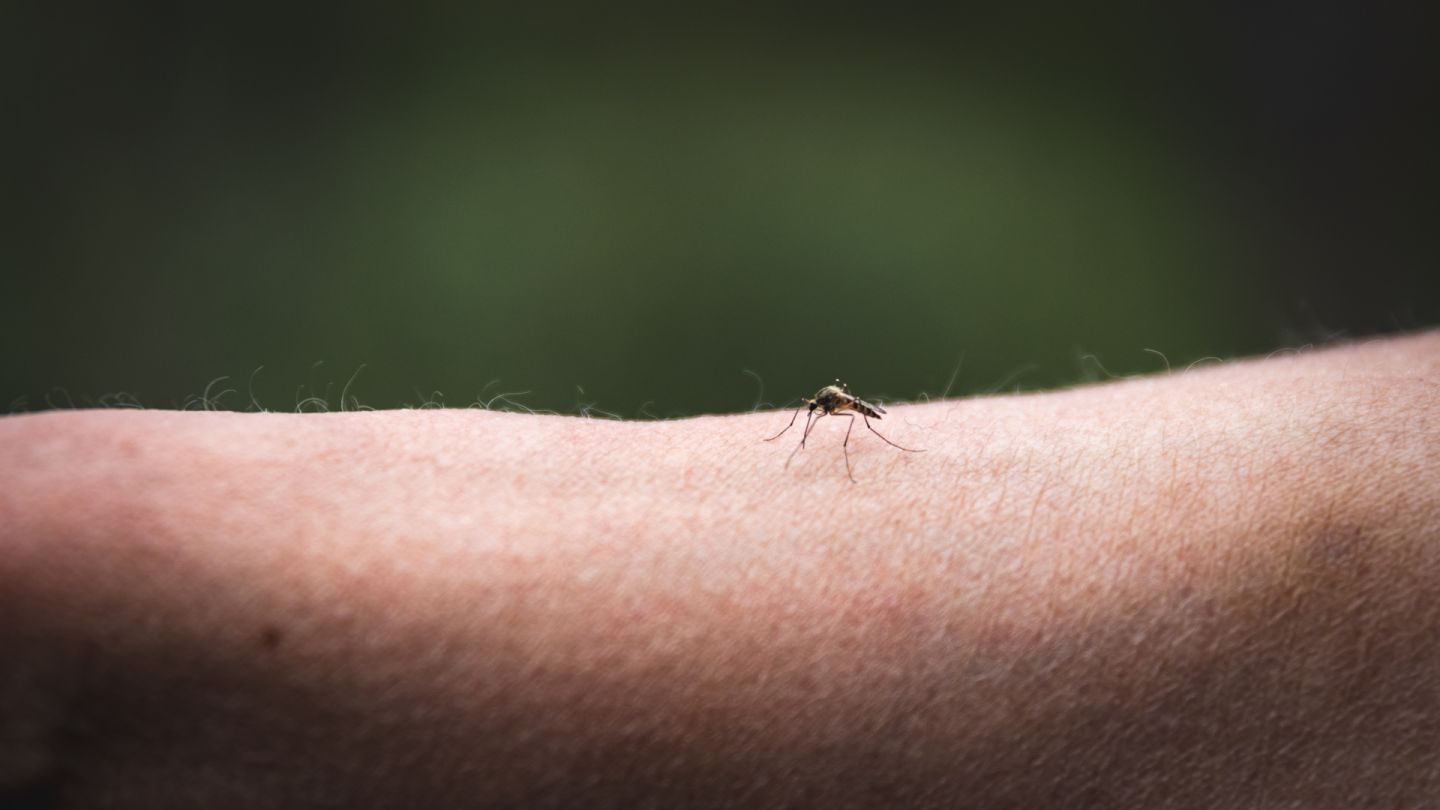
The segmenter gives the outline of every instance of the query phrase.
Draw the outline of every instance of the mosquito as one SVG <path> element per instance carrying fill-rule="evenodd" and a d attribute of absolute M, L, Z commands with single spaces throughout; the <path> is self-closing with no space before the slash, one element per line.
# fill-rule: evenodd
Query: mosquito
<path fill-rule="evenodd" d="M 786 428 L 763 441 L 773 441 L 788 431 L 794 425 L 800 411 L 808 406 L 807 422 L 800 443 L 787 459 L 787 467 L 795 454 L 804 448 L 809 435 L 815 424 L 826 415 L 841 414 L 847 415 L 850 419 L 843 445 L 847 474 L 853 483 L 858 483 L 854 478 L 848 453 L 848 443 L 853 425 L 855 413 L 859 413 L 868 429 L 891 446 L 906 452 L 925 452 L 898 445 L 877 431 L 869 422 L 870 417 L 879 420 L 886 411 L 883 407 L 865 401 L 854 395 L 846 384 L 837 379 L 834 384 L 820 389 L 813 398 L 804 401 L 796 410 Z M 818 409 L 819 416 L 814 415 Z"/>

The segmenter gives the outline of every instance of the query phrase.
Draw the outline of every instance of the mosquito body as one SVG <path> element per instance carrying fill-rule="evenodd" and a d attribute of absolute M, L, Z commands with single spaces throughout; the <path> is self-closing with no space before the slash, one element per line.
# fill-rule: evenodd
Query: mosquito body
<path fill-rule="evenodd" d="M 800 443 L 787 459 L 787 467 L 794 455 L 804 447 L 811 431 L 821 418 L 834 414 L 841 414 L 850 417 L 850 423 L 847 429 L 843 447 L 848 477 L 855 482 L 848 454 L 848 444 L 856 412 L 860 415 L 867 428 L 893 447 L 906 452 L 924 452 L 898 445 L 881 434 L 870 423 L 870 418 L 880 420 L 886 412 L 883 407 L 863 400 L 853 394 L 847 385 L 837 379 L 834 384 L 820 389 L 813 398 L 804 401 L 796 410 L 786 428 L 764 441 L 773 441 L 793 427 L 800 411 L 808 407 L 807 421 Z"/>

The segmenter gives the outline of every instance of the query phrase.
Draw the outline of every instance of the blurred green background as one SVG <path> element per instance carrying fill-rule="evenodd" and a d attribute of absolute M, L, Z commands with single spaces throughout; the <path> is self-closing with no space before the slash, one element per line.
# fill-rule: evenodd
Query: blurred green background
<path fill-rule="evenodd" d="M 1440 323 L 1435 95 L 1440 59 L 1422 10 L 1302 3 L 1096 9 L 1056 2 L 1012 8 L 950 6 L 946 12 L 863 4 L 725 14 L 685 6 L 230 5 L 182 3 L 108 5 L 6 4 L 0 19 L 3 173 L 0 410 L 137 401 L 153 407 L 190 407 L 215 377 L 224 408 L 336 408 L 349 379 L 349 405 L 468 404 L 509 391 L 528 407 L 663 417 L 779 404 L 842 376 L 862 395 L 915 398 L 951 392 L 1029 389 L 1161 368 L 1195 361 Z"/>

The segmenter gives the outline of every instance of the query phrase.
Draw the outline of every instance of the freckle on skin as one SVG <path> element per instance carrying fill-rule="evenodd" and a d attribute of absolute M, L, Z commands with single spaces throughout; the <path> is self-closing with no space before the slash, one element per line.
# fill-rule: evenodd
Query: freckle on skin
<path fill-rule="evenodd" d="M 281 631 L 278 627 L 271 625 L 263 628 L 260 635 L 260 642 L 263 648 L 269 651 L 275 651 L 283 640 L 283 635 Z"/>

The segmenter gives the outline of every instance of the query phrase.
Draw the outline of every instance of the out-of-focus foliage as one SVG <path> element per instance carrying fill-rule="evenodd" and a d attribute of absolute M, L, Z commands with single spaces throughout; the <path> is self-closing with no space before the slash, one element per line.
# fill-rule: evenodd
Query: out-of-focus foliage
<path fill-rule="evenodd" d="M 221 375 L 222 406 L 286 409 L 313 395 L 337 409 L 346 380 L 352 398 L 378 408 L 438 399 L 461 406 L 508 391 L 530 407 L 664 416 L 750 408 L 762 376 L 766 401 L 783 402 L 841 376 L 867 396 L 939 395 L 963 356 L 951 393 L 1052 385 L 1154 369 L 1197 360 L 1439 322 L 1434 89 L 1440 58 L 1420 20 L 1356 5 L 1343 13 L 1297 2 L 1258 9 L 1245 3 L 1182 17 L 1165 4 L 1100 18 L 1082 4 L 972 9 L 931 16 L 874 5 L 700 18 L 685 4 L 631 10 L 476 8 L 456 16 L 439 3 L 384 8 L 199 4 L 11 7 L 3 15 L 0 248 L 0 410 L 87 403 L 121 391 L 150 406 L 181 406 Z"/>

